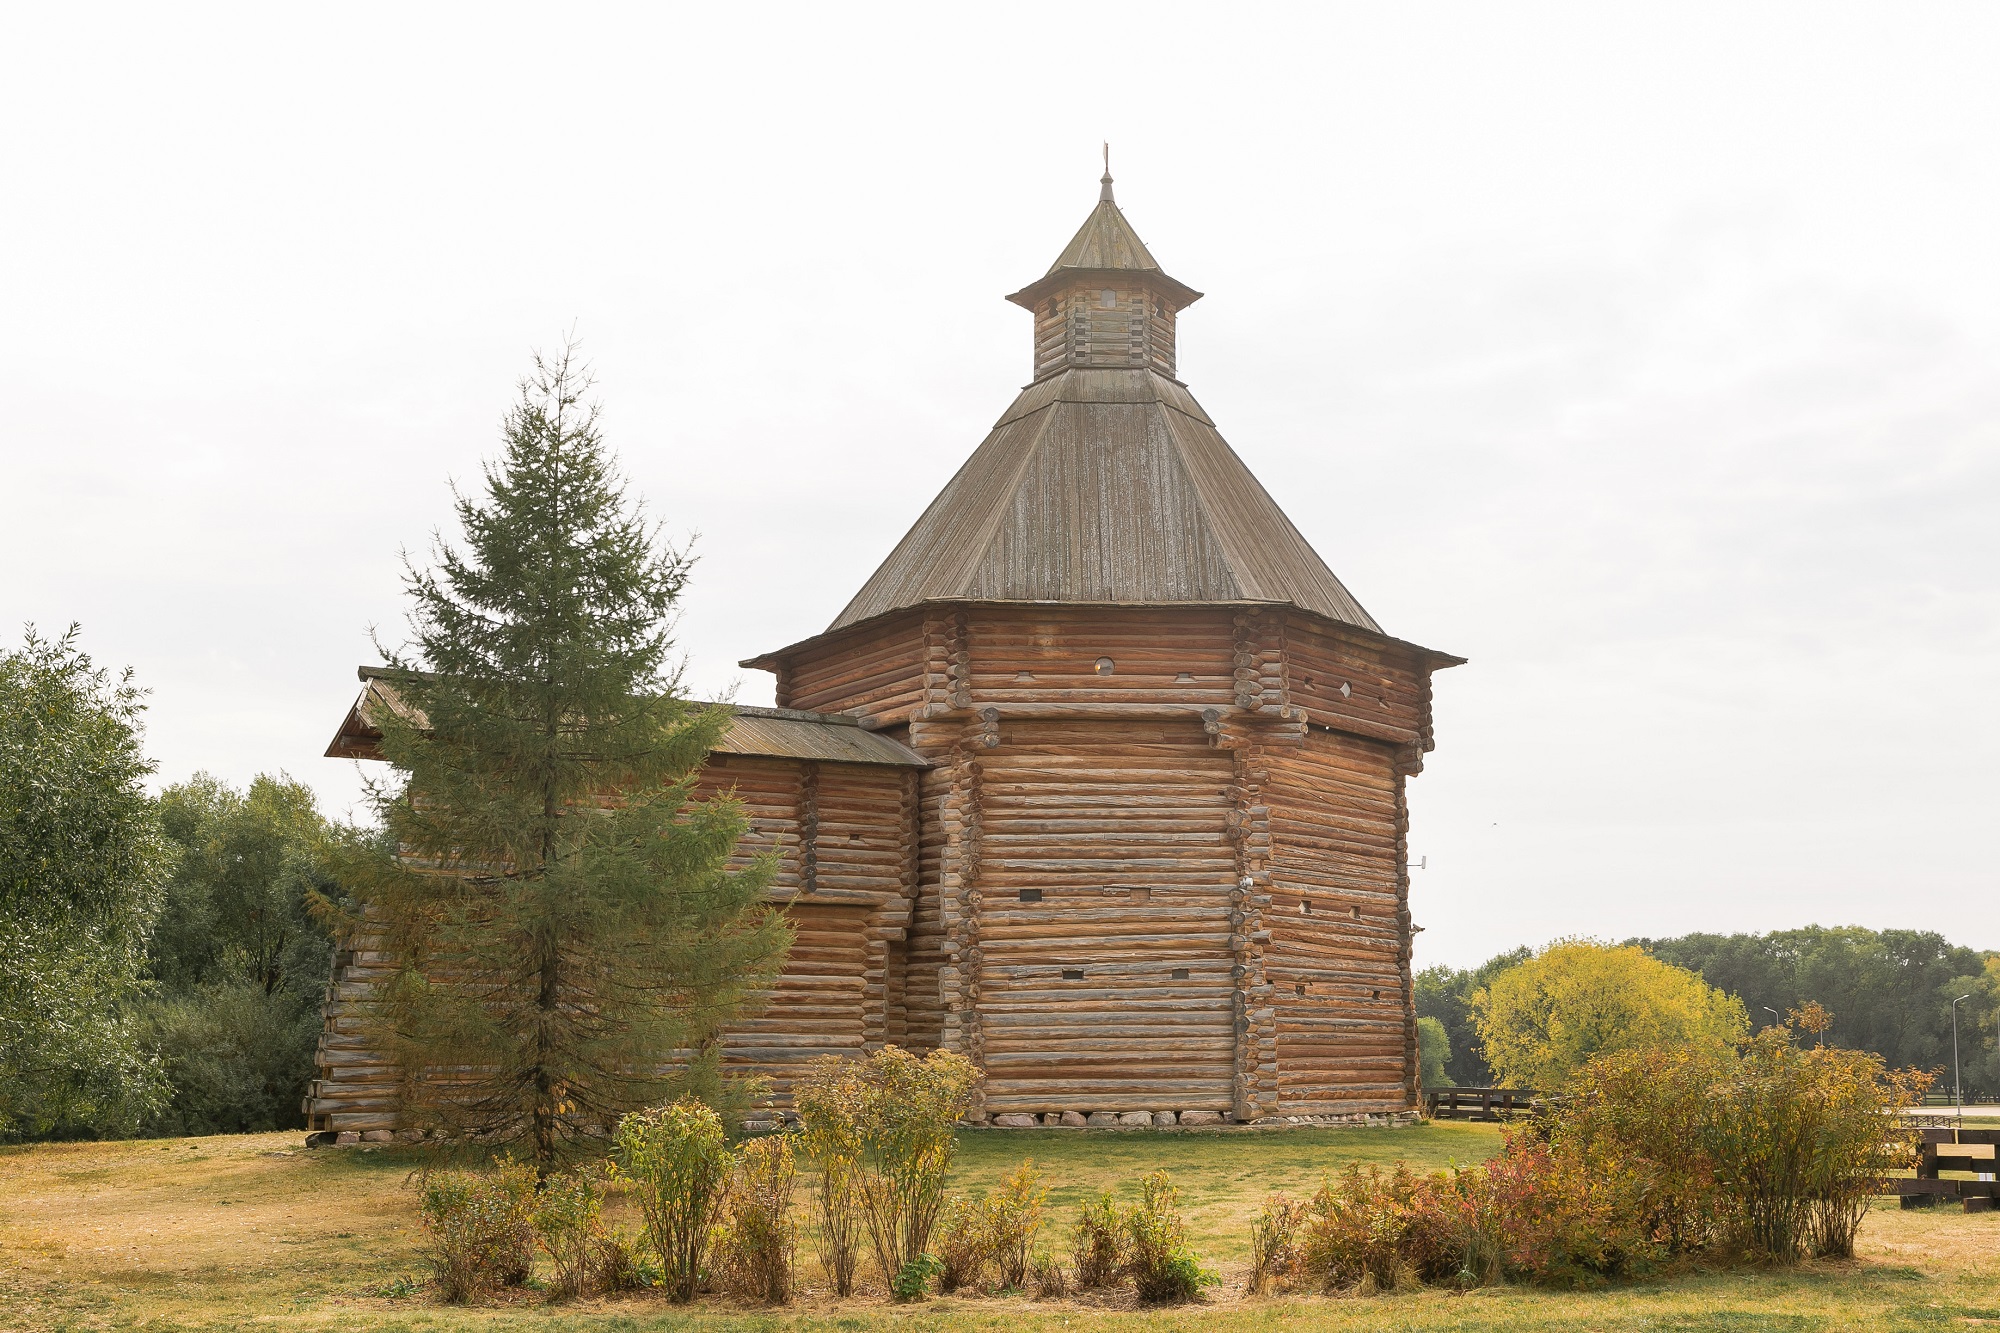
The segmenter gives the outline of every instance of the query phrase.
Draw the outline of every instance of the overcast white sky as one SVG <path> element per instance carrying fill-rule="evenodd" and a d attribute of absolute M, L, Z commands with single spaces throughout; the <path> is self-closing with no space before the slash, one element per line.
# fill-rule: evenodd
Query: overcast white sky
<path fill-rule="evenodd" d="M 606 425 L 640 495 L 703 556 L 681 635 L 695 688 L 768 703 L 770 679 L 733 663 L 824 628 L 1028 377 L 1029 316 L 999 299 L 1042 272 L 1095 201 L 1099 140 L 1112 140 L 1120 203 L 1170 273 L 1210 294 L 1182 318 L 1182 374 L 1253 470 L 1390 633 L 1471 657 L 1437 682 L 1438 750 L 1413 788 L 1419 962 L 1470 963 L 1518 942 L 1849 922 L 1934 928 L 1975 947 L 2000 947 L 2000 703 L 2000 6 L 1972 5 L 763 5 L 751 6 L 13 6 L 0 21 L 0 498 L 0 642 L 81 620 L 87 649 L 153 689 L 148 739 L 164 780 L 286 770 L 344 811 L 359 787 L 352 766 L 318 757 L 351 698 L 370 623 L 399 623 L 398 553 L 448 518 L 448 479 L 474 479 L 530 353 L 575 323 L 600 376 Z"/>

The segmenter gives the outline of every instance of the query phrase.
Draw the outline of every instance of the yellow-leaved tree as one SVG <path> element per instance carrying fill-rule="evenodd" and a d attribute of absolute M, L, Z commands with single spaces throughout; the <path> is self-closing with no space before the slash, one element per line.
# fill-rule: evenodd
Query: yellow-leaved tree
<path fill-rule="evenodd" d="M 1502 1086 L 1559 1089 L 1593 1057 L 1601 1053 L 1652 1048 L 1725 1047 L 1746 1035 L 1748 1024 L 1742 1001 L 1707 985 L 1698 974 L 1661 962 L 1635 946 L 1613 946 L 1581 938 L 1555 941 L 1530 960 L 1506 970 L 1472 997 L 1473 1017 L 1488 1063 Z"/>

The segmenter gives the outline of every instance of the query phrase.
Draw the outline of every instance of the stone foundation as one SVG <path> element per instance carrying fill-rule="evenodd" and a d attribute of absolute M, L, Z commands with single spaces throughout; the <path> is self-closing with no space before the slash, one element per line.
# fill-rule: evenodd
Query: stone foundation
<path fill-rule="evenodd" d="M 1060 1112 L 976 1114 L 965 1122 L 969 1128 L 1071 1128 L 1160 1129 L 1222 1127 L 1269 1129 L 1296 1127 L 1354 1127 L 1399 1128 L 1419 1124 L 1422 1115 L 1417 1110 L 1261 1117 L 1249 1121 L 1239 1120 L 1227 1112 L 1204 1109 L 1124 1112 L 1070 1110 Z"/>

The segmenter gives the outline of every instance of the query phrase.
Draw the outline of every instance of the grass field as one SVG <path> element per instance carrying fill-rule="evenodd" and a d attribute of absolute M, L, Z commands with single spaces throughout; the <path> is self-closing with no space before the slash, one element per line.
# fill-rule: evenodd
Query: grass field
<path fill-rule="evenodd" d="M 1249 1220 L 1268 1191 L 1308 1192 L 1321 1174 L 1354 1159 L 1434 1167 L 1480 1160 L 1498 1145 L 1491 1127 L 1440 1123 L 1417 1129 L 1158 1134 L 1081 1131 L 996 1131 L 965 1135 L 955 1184 L 980 1189 L 1029 1155 L 1045 1166 L 1059 1223 L 1087 1191 L 1124 1186 L 1158 1166 L 1174 1173 L 1199 1251 L 1228 1281 L 1205 1305 L 1169 1312 L 1132 1310 L 1126 1303 L 958 1297 L 899 1307 L 874 1297 L 836 1303 L 815 1292 L 778 1312 L 709 1301 L 681 1310 L 648 1295 L 553 1307 L 532 1291 L 510 1303 L 470 1309 L 443 1309 L 408 1288 L 422 1276 L 408 1177 L 422 1158 L 400 1148 L 304 1151 L 299 1134 L 0 1148 L 0 1326 L 6 1333 L 74 1329 L 228 1330 L 536 1330 L 551 1333 L 636 1333 L 640 1330 L 999 1330 L 1170 1329 L 1220 1333 L 1278 1328 L 1383 1329 L 1911 1330 L 2000 1326 L 2000 1214 L 1877 1209 L 1864 1226 L 1860 1261 L 1775 1272 L 1684 1273 L 1585 1294 L 1511 1289 L 1357 1298 L 1261 1300 L 1242 1295 Z"/>

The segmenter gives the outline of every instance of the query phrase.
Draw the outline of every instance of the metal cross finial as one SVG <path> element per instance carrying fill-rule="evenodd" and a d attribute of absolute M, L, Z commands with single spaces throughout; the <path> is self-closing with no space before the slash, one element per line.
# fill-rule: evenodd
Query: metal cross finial
<path fill-rule="evenodd" d="M 1103 146 L 1105 171 L 1101 181 L 1100 201 L 1108 202 L 1113 200 L 1112 186 L 1113 182 L 1109 164 L 1109 146 L 1107 140 Z"/>

